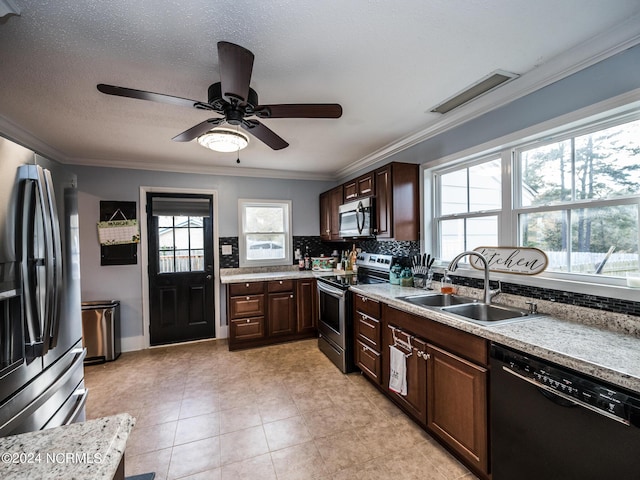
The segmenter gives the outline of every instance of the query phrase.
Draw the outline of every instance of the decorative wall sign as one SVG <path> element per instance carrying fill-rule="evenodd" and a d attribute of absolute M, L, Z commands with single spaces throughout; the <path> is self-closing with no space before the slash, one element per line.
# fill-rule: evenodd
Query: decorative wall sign
<path fill-rule="evenodd" d="M 482 254 L 488 261 L 490 271 L 495 272 L 509 273 L 529 275 L 535 275 L 544 271 L 548 265 L 548 259 L 545 253 L 540 249 L 528 247 L 483 247 L 475 247 L 474 251 Z M 480 259 L 474 256 L 470 256 L 470 263 L 472 267 L 481 270 L 485 269 Z"/>
<path fill-rule="evenodd" d="M 137 242 L 139 242 L 139 232 L 137 222 L 137 209 L 136 202 L 108 201 L 100 201 L 100 222 L 113 222 L 122 219 L 123 225 L 114 225 L 118 231 L 118 239 L 121 239 L 120 235 L 124 235 L 121 240 L 128 243 L 112 242 L 105 244 L 107 240 L 116 240 L 116 238 L 109 239 L 106 237 L 101 238 L 101 228 L 97 229 L 100 242 L 101 258 L 101 265 L 129 265 L 137 263 Z M 135 231 L 132 229 L 133 225 L 132 221 L 136 221 Z"/>

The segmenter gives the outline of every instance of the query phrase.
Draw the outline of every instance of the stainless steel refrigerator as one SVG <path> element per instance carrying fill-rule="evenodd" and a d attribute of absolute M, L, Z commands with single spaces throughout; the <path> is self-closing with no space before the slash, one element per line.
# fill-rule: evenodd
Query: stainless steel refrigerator
<path fill-rule="evenodd" d="M 80 288 L 79 243 L 76 177 L 64 167 L 0 136 L 0 436 L 4 436 L 58 426 L 85 420 L 84 408 L 88 392 L 84 387 L 84 380 Z"/>

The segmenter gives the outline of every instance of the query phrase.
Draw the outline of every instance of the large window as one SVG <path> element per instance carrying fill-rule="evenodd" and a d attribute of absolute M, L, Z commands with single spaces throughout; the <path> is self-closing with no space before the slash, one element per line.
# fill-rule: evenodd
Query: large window
<path fill-rule="evenodd" d="M 516 145 L 494 153 L 493 157 L 477 158 L 432 172 L 434 192 L 434 240 L 442 260 L 449 260 L 458 253 L 483 245 L 513 245 L 537 247 L 543 250 L 549 258 L 548 272 L 592 281 L 640 274 L 640 121 L 637 116 L 596 123 L 551 137 L 540 134 L 540 140 Z"/>
<path fill-rule="evenodd" d="M 639 222 L 638 195 L 640 191 L 640 119 L 572 135 L 565 138 L 516 150 L 518 204 L 515 209 L 518 220 L 520 245 L 542 248 L 550 259 L 550 271 L 622 276 L 639 271 Z"/>
<path fill-rule="evenodd" d="M 458 253 L 478 247 L 496 245 L 498 241 L 498 215 L 502 207 L 501 166 L 500 158 L 493 157 L 449 170 L 445 170 L 436 176 L 438 184 L 436 190 L 438 198 L 436 220 L 441 258 L 451 259 Z"/>
<path fill-rule="evenodd" d="M 291 207 L 291 201 L 253 200 L 239 199 L 240 231 L 239 245 L 240 251 L 240 266 L 292 265 Z"/>

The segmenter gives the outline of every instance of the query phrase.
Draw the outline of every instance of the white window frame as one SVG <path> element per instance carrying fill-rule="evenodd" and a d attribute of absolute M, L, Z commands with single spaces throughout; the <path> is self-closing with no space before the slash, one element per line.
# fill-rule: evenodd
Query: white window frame
<path fill-rule="evenodd" d="M 640 118 L 640 89 L 632 91 L 562 116 L 431 162 L 422 166 L 424 190 L 424 225 L 425 251 L 438 252 L 439 233 L 437 232 L 435 219 L 438 199 L 435 178 L 438 173 L 498 154 L 502 156 L 503 190 L 503 212 L 499 219 L 498 237 L 500 245 L 516 245 L 518 241 L 518 231 L 517 216 L 520 211 L 515 209 L 514 201 L 516 174 L 511 174 L 517 165 L 514 157 L 516 149 L 535 142 L 539 139 L 549 140 L 551 136 L 575 135 L 577 131 L 583 133 L 596 124 L 600 129 L 611 123 L 620 123 Z M 550 289 L 636 301 L 640 301 L 640 289 L 628 288 L 624 278 L 576 274 L 578 273 L 545 272 L 535 276 L 517 276 L 492 272 L 491 279 Z M 455 274 L 471 277 L 482 278 L 483 273 L 477 270 L 461 266 Z M 448 266 L 449 261 L 440 258 L 437 265 L 443 269 Z"/>
<path fill-rule="evenodd" d="M 239 263 L 240 267 L 248 267 L 292 265 L 293 261 L 292 247 L 293 243 L 292 228 L 292 204 L 291 200 L 273 200 L 251 199 L 238 199 Z M 284 250 L 285 256 L 281 259 L 263 259 L 257 260 L 247 258 L 247 246 L 246 235 L 256 232 L 245 232 L 244 227 L 247 207 L 277 207 L 283 209 L 284 232 L 273 232 L 284 234 L 285 241 Z"/>

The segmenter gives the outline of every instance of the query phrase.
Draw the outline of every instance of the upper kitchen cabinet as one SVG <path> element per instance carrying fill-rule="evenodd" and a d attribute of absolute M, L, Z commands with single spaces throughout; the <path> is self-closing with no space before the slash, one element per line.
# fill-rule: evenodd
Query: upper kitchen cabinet
<path fill-rule="evenodd" d="M 319 199 L 320 217 L 320 234 L 321 240 L 330 241 L 340 240 L 339 231 L 339 208 L 343 201 L 343 185 L 341 185 L 321 194 Z"/>
<path fill-rule="evenodd" d="M 393 162 L 388 164 L 321 194 L 319 199 L 320 211 L 320 232 L 321 240 L 330 241 L 342 240 L 339 234 L 339 206 L 343 203 L 352 202 L 357 199 L 374 195 L 375 227 L 374 231 L 377 239 L 403 241 L 418 241 L 420 229 L 418 165 Z"/>
<path fill-rule="evenodd" d="M 374 172 L 370 172 L 348 182 L 343 185 L 344 191 L 344 201 L 348 202 L 363 197 L 375 195 L 375 179 Z"/>
<path fill-rule="evenodd" d="M 376 238 L 381 239 L 387 239 L 399 241 L 418 241 L 420 228 L 418 165 L 414 164 L 398 163 L 393 162 L 374 171 L 375 180 Z"/>

